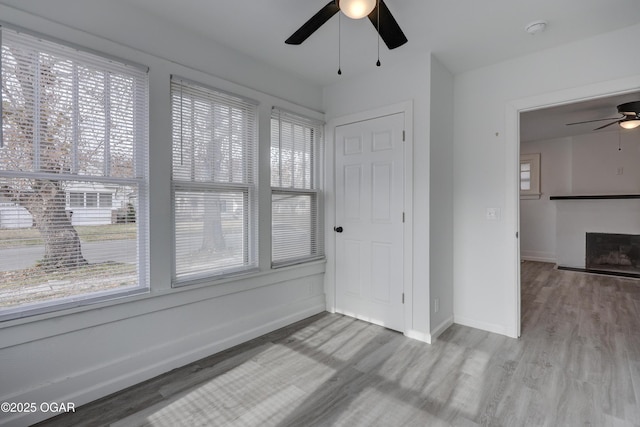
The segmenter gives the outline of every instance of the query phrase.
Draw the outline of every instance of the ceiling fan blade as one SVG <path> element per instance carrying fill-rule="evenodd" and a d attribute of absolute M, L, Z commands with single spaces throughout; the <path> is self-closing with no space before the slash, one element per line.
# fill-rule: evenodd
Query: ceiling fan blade
<path fill-rule="evenodd" d="M 379 27 L 379 32 L 382 39 L 390 50 L 398 47 L 404 44 L 408 41 L 405 35 L 383 0 L 379 0 L 379 4 L 374 9 L 368 16 L 371 22 L 377 30 Z M 379 14 L 380 20 L 380 24 L 378 27 L 378 6 L 380 9 Z"/>
<path fill-rule="evenodd" d="M 621 118 L 609 118 L 590 120 L 586 121 L 576 122 L 566 124 L 567 126 L 581 124 L 590 123 L 599 121 L 612 120 L 619 120 L 623 118 L 625 117 L 623 117 Z"/>
<path fill-rule="evenodd" d="M 619 120 L 617 120 L 615 121 L 602 126 L 595 129 L 594 130 L 594 131 L 597 130 L 603 129 L 612 125 L 619 123 Z"/>
<path fill-rule="evenodd" d="M 304 24 L 284 42 L 288 44 L 298 45 L 305 41 L 307 38 L 317 30 L 332 17 L 339 12 L 339 8 L 335 1 L 332 0 Z"/>

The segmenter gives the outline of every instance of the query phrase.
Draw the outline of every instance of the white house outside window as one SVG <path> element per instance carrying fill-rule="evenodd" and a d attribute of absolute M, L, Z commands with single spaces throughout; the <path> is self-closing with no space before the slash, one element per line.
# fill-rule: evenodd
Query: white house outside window
<path fill-rule="evenodd" d="M 0 248 L 6 253 L 0 260 L 0 318 L 11 318 L 141 291 L 147 288 L 148 267 L 146 230 L 148 85 L 146 68 L 128 64 L 7 28 L 2 28 L 2 138 L 0 144 Z M 128 224 L 118 224 L 119 214 L 133 209 L 137 220 Z"/>

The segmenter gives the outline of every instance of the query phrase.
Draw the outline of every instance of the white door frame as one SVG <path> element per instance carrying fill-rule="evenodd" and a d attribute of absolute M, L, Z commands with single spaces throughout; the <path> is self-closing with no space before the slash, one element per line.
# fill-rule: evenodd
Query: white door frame
<path fill-rule="evenodd" d="M 521 333 L 521 295 L 520 272 L 520 242 L 516 235 L 519 231 L 519 174 L 520 152 L 519 121 L 520 113 L 544 108 L 637 91 L 640 89 L 640 75 L 626 78 L 602 82 L 590 85 L 568 89 L 513 101 L 507 104 L 506 109 L 505 133 L 506 143 L 506 211 L 505 215 L 507 235 L 507 241 L 512 242 L 512 248 L 509 252 L 510 259 L 506 260 L 506 273 L 513 283 L 507 296 L 507 305 L 514 308 L 511 311 L 513 317 L 509 323 L 511 326 L 507 328 L 507 334 L 515 338 L 520 337 Z"/>
<path fill-rule="evenodd" d="M 413 307 L 413 166 L 413 101 L 406 101 L 400 103 L 353 114 L 330 119 L 325 128 L 325 199 L 325 249 L 327 261 L 325 277 L 326 310 L 334 314 L 336 306 L 336 274 L 335 265 L 336 241 L 334 232 L 336 207 L 335 198 L 335 127 L 400 113 L 404 113 L 405 140 L 404 163 L 404 201 L 405 223 L 403 230 L 403 264 L 404 278 L 403 285 L 405 297 L 404 304 L 404 330 L 405 336 L 412 331 Z"/>

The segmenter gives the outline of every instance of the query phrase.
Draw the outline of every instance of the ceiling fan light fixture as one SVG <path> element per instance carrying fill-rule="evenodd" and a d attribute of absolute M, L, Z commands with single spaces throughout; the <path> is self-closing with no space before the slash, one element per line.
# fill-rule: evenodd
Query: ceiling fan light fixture
<path fill-rule="evenodd" d="M 341 11 L 348 17 L 352 19 L 361 19 L 369 15 L 374 9 L 378 0 L 339 0 L 338 5 Z"/>
<path fill-rule="evenodd" d="M 636 118 L 632 118 L 621 120 L 619 123 L 620 127 L 630 130 L 630 129 L 634 129 L 640 127 L 640 118 L 638 117 L 634 117 Z"/>

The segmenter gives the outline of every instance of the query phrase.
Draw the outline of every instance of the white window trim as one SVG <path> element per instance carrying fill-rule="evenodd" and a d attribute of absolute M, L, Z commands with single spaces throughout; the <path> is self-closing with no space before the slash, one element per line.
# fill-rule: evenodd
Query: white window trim
<path fill-rule="evenodd" d="M 39 320 L 34 316 L 47 315 L 52 316 L 65 315 L 71 309 L 78 311 L 92 310 L 95 304 L 119 304 L 123 297 L 133 297 L 149 293 L 150 285 L 149 281 L 150 269 L 148 227 L 148 195 L 149 107 L 149 80 L 148 75 L 149 67 L 105 53 L 5 22 L 0 20 L 0 45 L 2 45 L 2 30 L 6 29 L 34 37 L 44 42 L 75 50 L 77 54 L 87 54 L 146 73 L 143 89 L 144 114 L 138 116 L 136 111 L 132 112 L 139 125 L 135 127 L 134 145 L 133 152 L 134 176 L 126 178 L 116 178 L 109 176 L 77 174 L 77 146 L 75 135 L 72 147 L 73 169 L 68 173 L 52 173 L 41 172 L 38 165 L 39 153 L 39 131 L 35 135 L 34 147 L 35 153 L 34 170 L 29 172 L 21 172 L 9 170 L 0 170 L 0 177 L 11 178 L 48 179 L 62 181 L 95 182 L 105 184 L 134 185 L 138 187 L 138 193 L 145 196 L 140 198 L 137 215 L 138 220 L 137 237 L 138 281 L 137 286 L 125 289 L 109 289 L 54 299 L 2 309 L 0 319 L 1 323 L 27 319 Z M 105 150 L 104 173 L 108 173 L 109 154 Z M 0 149 L 4 149 L 2 126 L 0 126 Z M 83 194 L 83 201 L 86 207 L 86 194 Z M 2 116 L 2 108 L 0 103 L 0 123 Z M 104 72 L 103 76 L 108 79 L 109 73 Z"/>
<path fill-rule="evenodd" d="M 172 177 L 172 224 L 173 246 L 171 287 L 178 288 L 197 285 L 214 281 L 218 282 L 227 278 L 231 278 L 236 276 L 252 274 L 259 271 L 259 260 L 258 249 L 259 245 L 258 214 L 259 175 L 257 158 L 259 145 L 257 128 L 259 120 L 258 108 L 259 102 L 249 98 L 202 83 L 175 75 L 171 75 L 172 86 L 177 85 L 191 86 L 199 91 L 208 92 L 212 95 L 228 96 L 245 104 L 255 106 L 253 128 L 254 126 L 252 146 L 248 148 L 253 151 L 248 154 L 252 162 L 249 167 L 245 166 L 246 183 L 233 183 L 209 181 L 191 181 Z M 245 193 L 247 198 L 244 228 L 248 234 L 243 243 L 243 254 L 245 265 L 217 270 L 212 270 L 188 274 L 183 277 L 177 277 L 176 236 L 176 207 L 175 194 L 180 191 L 188 193 L 193 192 L 229 192 L 233 191 Z M 172 113 L 174 108 L 173 103 L 170 108 Z M 173 91 L 170 98 L 173 99 Z M 172 138 L 172 148 L 174 143 Z"/>
<path fill-rule="evenodd" d="M 299 188 L 291 187 L 271 186 L 271 207 L 273 207 L 273 194 L 287 194 L 310 195 L 315 205 L 315 214 L 312 212 L 312 219 L 315 220 L 311 227 L 314 234 L 311 239 L 317 241 L 314 248 L 315 253 L 297 258 L 291 258 L 280 261 L 274 261 L 272 253 L 271 260 L 271 269 L 275 269 L 325 259 L 324 236 L 324 208 L 322 187 L 324 167 L 323 157 L 324 137 L 324 123 L 316 119 L 312 119 L 300 114 L 274 106 L 272 110 L 271 120 L 274 118 L 274 113 L 285 117 L 289 116 L 299 124 L 305 124 L 311 127 L 315 127 L 318 133 L 317 140 L 313 142 L 312 147 L 315 162 L 311 165 L 310 184 L 310 188 Z M 273 240 L 273 221 L 270 226 L 271 237 Z M 279 184 L 282 185 L 281 178 Z"/>

